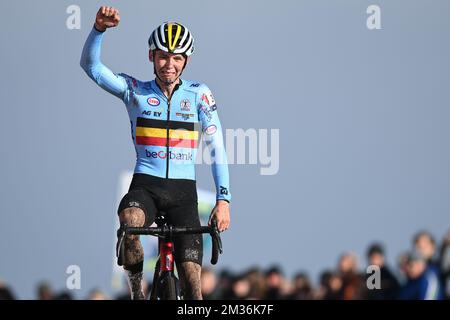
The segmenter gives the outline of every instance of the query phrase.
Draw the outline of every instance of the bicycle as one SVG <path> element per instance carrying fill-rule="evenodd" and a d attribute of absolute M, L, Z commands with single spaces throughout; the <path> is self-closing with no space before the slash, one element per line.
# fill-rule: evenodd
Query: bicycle
<path fill-rule="evenodd" d="M 223 253 L 222 244 L 216 221 L 212 220 L 212 226 L 201 226 L 197 228 L 189 227 L 175 227 L 167 223 L 164 213 L 160 212 L 155 220 L 157 227 L 130 227 L 125 223 L 121 223 L 120 227 L 117 231 L 118 241 L 116 256 L 120 261 L 120 257 L 124 257 L 124 239 L 126 235 L 150 235 L 158 237 L 159 256 L 155 268 L 151 292 L 147 300 L 182 300 L 183 297 L 180 291 L 179 280 L 174 272 L 173 237 L 177 235 L 186 234 L 198 234 L 209 233 L 212 239 L 212 252 L 210 261 L 213 266 L 217 263 L 219 255 Z"/>

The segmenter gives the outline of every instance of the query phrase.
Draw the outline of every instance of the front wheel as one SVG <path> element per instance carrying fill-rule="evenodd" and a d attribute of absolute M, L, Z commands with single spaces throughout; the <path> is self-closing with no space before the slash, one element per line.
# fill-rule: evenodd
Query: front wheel
<path fill-rule="evenodd" d="M 158 300 L 181 300 L 179 285 L 179 281 L 174 275 L 169 272 L 163 275 L 162 275 L 158 282 L 157 291 Z"/>

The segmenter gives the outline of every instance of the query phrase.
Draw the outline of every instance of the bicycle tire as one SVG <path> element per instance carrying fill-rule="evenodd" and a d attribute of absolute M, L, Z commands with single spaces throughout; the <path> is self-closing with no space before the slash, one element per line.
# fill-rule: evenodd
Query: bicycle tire
<path fill-rule="evenodd" d="M 154 273 L 151 290 L 149 296 L 148 295 L 148 300 L 156 300 L 158 299 L 157 294 L 157 285 L 159 281 L 160 267 L 160 260 L 158 259 L 156 264 L 155 267 Z"/>
<path fill-rule="evenodd" d="M 159 299 L 162 300 L 176 300 L 180 299 L 178 284 L 178 279 L 173 276 L 169 274 L 168 275 L 162 278 L 158 285 L 158 291 L 157 289 Z"/>

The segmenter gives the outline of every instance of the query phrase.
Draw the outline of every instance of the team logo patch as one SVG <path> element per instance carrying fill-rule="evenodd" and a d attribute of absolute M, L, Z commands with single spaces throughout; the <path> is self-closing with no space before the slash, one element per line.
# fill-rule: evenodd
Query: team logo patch
<path fill-rule="evenodd" d="M 156 106 L 158 106 L 160 103 L 159 99 L 153 97 L 149 97 L 147 101 L 149 105 Z"/>
<path fill-rule="evenodd" d="M 215 104 L 215 100 L 211 92 L 209 92 L 209 96 L 210 106 L 214 105 Z"/>
<path fill-rule="evenodd" d="M 210 109 L 201 104 L 200 103 L 199 109 L 206 117 L 206 118 L 208 122 L 212 120 L 212 116 L 211 111 Z"/>
<path fill-rule="evenodd" d="M 212 126 L 208 126 L 204 131 L 206 134 L 210 135 L 214 134 L 217 130 L 217 127 L 214 125 L 210 125 Z"/>
<path fill-rule="evenodd" d="M 203 94 L 201 98 L 201 100 L 205 103 L 206 103 L 207 106 L 210 106 L 210 102 L 206 94 Z"/>
<path fill-rule="evenodd" d="M 176 113 L 176 116 L 181 117 L 185 120 L 189 120 L 187 119 L 194 117 L 194 114 L 180 113 Z"/>
<path fill-rule="evenodd" d="M 226 187 L 222 186 L 220 186 L 220 194 L 224 195 L 228 195 L 228 189 Z"/>
<path fill-rule="evenodd" d="M 210 107 L 215 104 L 215 100 L 211 92 L 207 93 L 209 94 L 203 94 L 201 98 L 201 99 L 206 105 Z"/>
<path fill-rule="evenodd" d="M 181 101 L 181 110 L 188 111 L 190 111 L 191 104 L 189 100 L 185 99 Z"/>

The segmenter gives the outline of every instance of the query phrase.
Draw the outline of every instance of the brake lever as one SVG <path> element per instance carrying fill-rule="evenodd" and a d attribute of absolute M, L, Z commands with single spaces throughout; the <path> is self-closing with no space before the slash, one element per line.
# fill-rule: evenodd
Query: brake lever
<path fill-rule="evenodd" d="M 117 231 L 118 242 L 116 248 L 116 256 L 118 260 L 117 262 L 119 266 L 122 266 L 123 264 L 123 259 L 125 251 L 124 244 L 124 240 L 126 232 L 127 224 L 125 223 L 121 223 L 120 227 Z"/>
<path fill-rule="evenodd" d="M 217 226 L 217 222 L 218 221 L 214 220 L 212 222 L 212 226 L 210 234 L 212 238 L 212 249 L 211 264 L 214 265 L 217 263 L 218 259 L 218 255 L 223 253 L 222 244 L 219 231 Z"/>
<path fill-rule="evenodd" d="M 219 230 L 218 231 L 217 221 L 214 221 L 214 230 L 215 238 L 217 241 L 218 249 L 220 254 L 224 253 L 223 252 L 222 245 L 222 243 Z"/>

